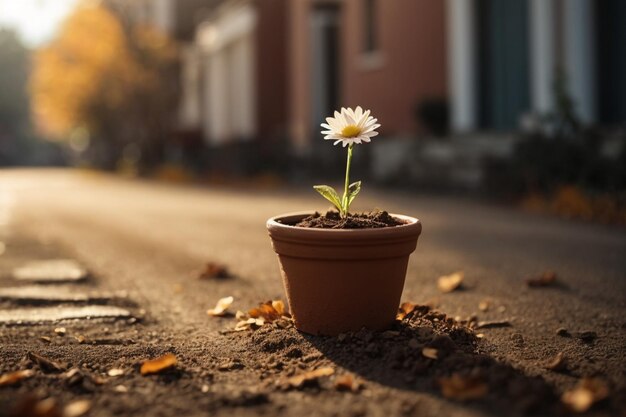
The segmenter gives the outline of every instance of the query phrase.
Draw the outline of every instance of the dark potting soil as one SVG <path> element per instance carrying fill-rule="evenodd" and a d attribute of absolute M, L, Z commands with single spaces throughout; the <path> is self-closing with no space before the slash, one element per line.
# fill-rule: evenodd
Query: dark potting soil
<path fill-rule="evenodd" d="M 392 216 L 387 211 L 379 211 L 367 213 L 350 213 L 346 218 L 342 218 L 337 211 L 329 211 L 323 215 L 317 212 L 312 215 L 305 218 L 295 225 L 297 227 L 330 229 L 363 229 L 393 227 L 405 224 L 405 222 Z"/>

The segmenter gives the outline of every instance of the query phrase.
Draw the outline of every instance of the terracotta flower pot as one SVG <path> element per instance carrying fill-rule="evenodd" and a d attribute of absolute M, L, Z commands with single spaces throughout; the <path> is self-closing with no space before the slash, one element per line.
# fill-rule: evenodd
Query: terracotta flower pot
<path fill-rule="evenodd" d="M 395 319 L 403 288 L 409 256 L 415 249 L 422 228 L 418 218 L 392 214 L 408 223 L 400 226 L 375 229 L 358 229 L 342 230 L 307 228 L 291 226 L 311 213 L 294 213 L 277 216 L 266 221 L 274 250 L 277 254 L 290 309 L 298 329 L 310 334 L 333 335 L 350 331 L 357 331 L 364 327 L 374 330 L 381 330 L 391 325 Z"/>

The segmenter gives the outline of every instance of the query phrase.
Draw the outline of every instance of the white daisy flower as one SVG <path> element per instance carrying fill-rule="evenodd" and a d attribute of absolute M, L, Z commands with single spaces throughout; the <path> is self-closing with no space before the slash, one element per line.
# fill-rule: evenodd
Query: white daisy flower
<path fill-rule="evenodd" d="M 351 108 L 342 108 L 340 113 L 335 110 L 334 117 L 325 118 L 327 123 L 322 123 L 321 126 L 327 130 L 322 131 L 325 140 L 334 140 L 334 146 L 341 142 L 343 147 L 354 144 L 360 144 L 363 142 L 370 142 L 371 138 L 378 135 L 376 129 L 380 127 L 380 124 L 376 124 L 377 120 L 371 116 L 369 110 L 365 111 L 359 106 L 354 110 Z"/>

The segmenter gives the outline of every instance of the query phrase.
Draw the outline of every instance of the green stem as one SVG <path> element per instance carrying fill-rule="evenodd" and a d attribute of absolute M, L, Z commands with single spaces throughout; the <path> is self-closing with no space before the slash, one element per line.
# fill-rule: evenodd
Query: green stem
<path fill-rule="evenodd" d="M 346 166 L 345 182 L 344 193 L 342 199 L 342 209 L 340 213 L 342 217 L 346 217 L 348 213 L 348 208 L 349 210 L 348 203 L 349 199 L 348 197 L 349 183 L 349 179 L 351 162 L 352 158 L 353 144 L 350 144 L 348 147 L 347 161 Z"/>

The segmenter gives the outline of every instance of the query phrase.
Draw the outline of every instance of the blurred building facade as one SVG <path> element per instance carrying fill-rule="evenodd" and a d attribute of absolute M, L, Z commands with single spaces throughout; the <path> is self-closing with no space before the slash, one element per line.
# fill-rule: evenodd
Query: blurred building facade
<path fill-rule="evenodd" d="M 209 147 L 288 138 L 295 153 L 308 154 L 319 135 L 319 123 L 336 108 L 360 105 L 370 109 L 383 123 L 382 134 L 388 137 L 415 137 L 422 134 L 460 134 L 470 137 L 516 132 L 531 120 L 554 113 L 561 104 L 554 88 L 559 76 L 582 124 L 620 124 L 626 120 L 626 37 L 626 2 L 619 0 L 393 0 L 110 0 L 137 21 L 150 22 L 181 41 L 181 85 L 180 130 L 198 133 Z"/>
<path fill-rule="evenodd" d="M 558 104 L 554 92 L 555 77 L 560 70 L 582 123 L 618 123 L 626 119 L 626 110 L 623 75 L 625 67 L 625 33 L 626 3 L 619 0 L 455 0 L 436 2 L 425 0 L 383 1 L 379 0 L 224 0 L 212 9 L 197 27 L 194 67 L 187 75 L 187 111 L 202 127 L 206 141 L 211 144 L 281 135 L 287 135 L 298 149 L 306 149 L 324 117 L 339 107 L 361 105 L 371 109 L 383 123 L 385 135 L 414 135 L 424 130 L 416 114 L 421 104 L 442 101 L 448 109 L 451 132 L 516 131 L 526 115 L 551 113 Z"/>

